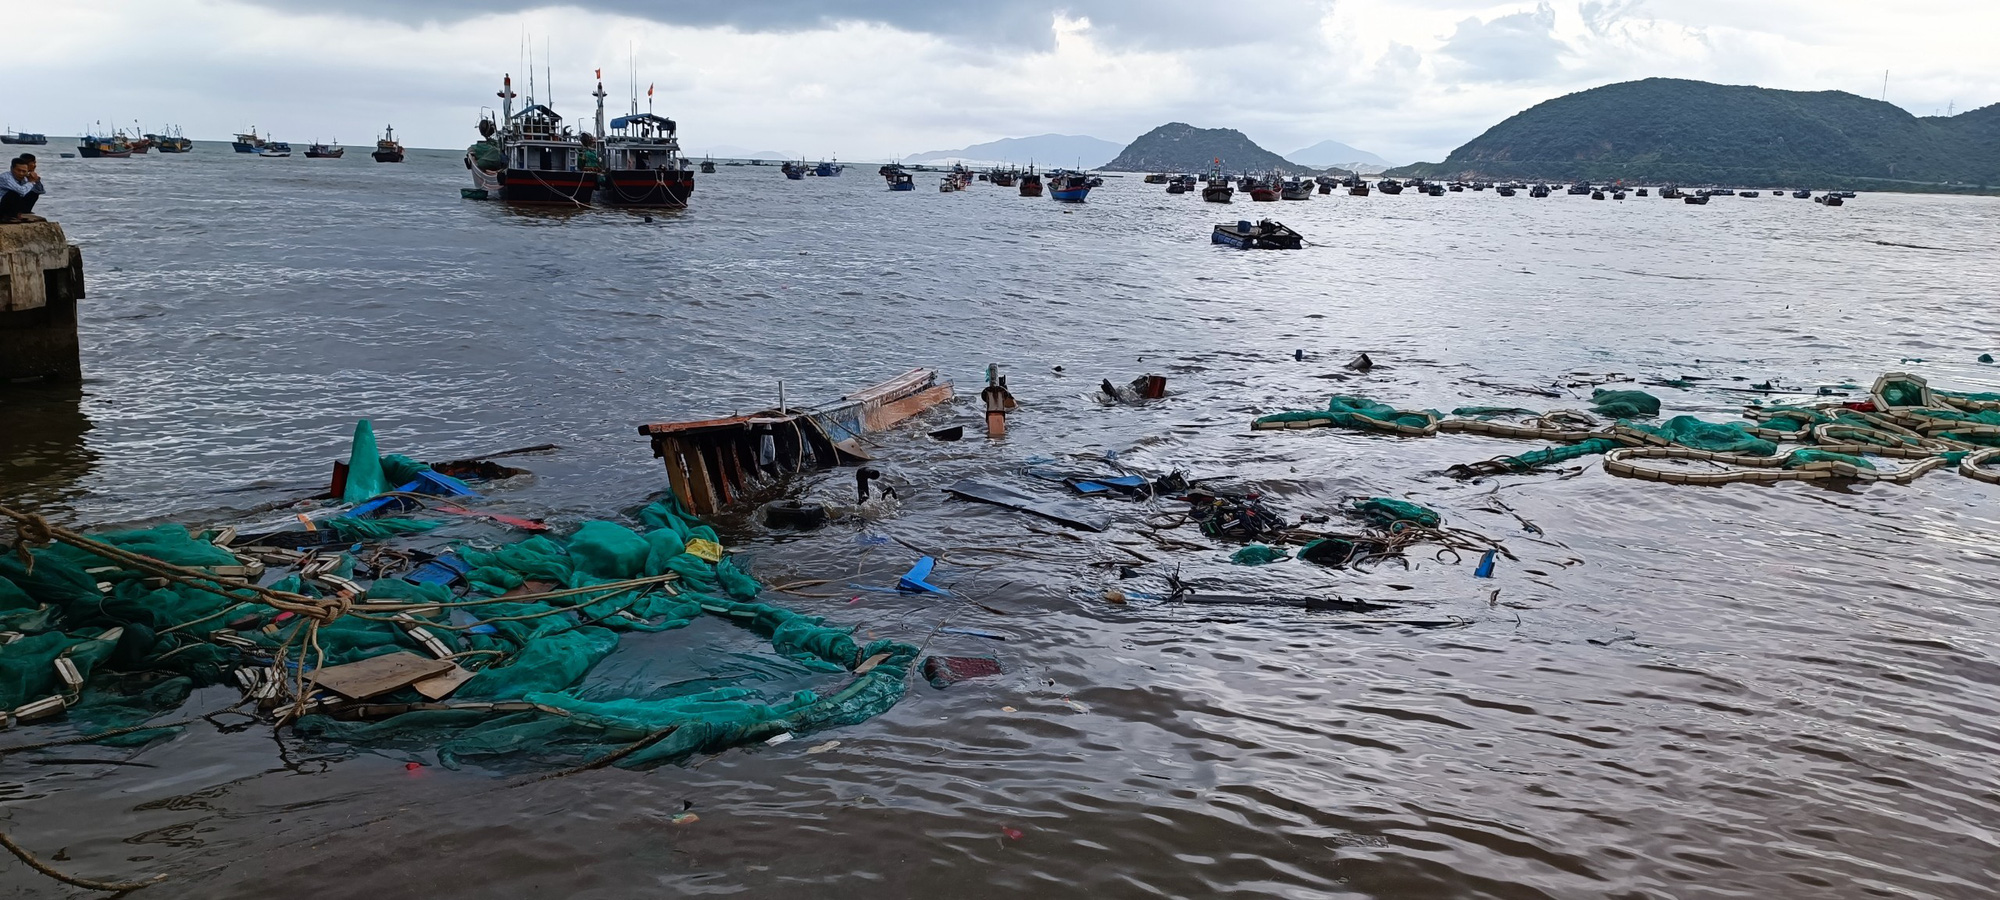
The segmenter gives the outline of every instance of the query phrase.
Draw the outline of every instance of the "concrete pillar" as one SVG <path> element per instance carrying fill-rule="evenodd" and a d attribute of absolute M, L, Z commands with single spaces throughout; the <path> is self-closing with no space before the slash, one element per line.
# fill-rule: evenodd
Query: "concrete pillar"
<path fill-rule="evenodd" d="M 80 351 L 77 328 L 77 302 L 85 295 L 81 249 L 68 243 L 60 226 L 52 222 L 0 224 L 0 383 L 28 380 L 80 381 Z"/>

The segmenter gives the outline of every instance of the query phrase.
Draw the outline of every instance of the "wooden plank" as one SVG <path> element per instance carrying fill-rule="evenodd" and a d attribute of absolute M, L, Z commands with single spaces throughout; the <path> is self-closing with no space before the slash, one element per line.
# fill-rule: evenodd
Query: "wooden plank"
<path fill-rule="evenodd" d="M 671 489 L 683 507 L 690 510 L 695 508 L 691 485 L 686 472 L 683 447 L 678 439 L 670 438 L 655 438 L 666 467 Z"/>
<path fill-rule="evenodd" d="M 434 701 L 444 699 L 477 674 L 461 667 L 454 666 L 442 673 L 416 682 L 412 685 L 422 696 Z"/>
<path fill-rule="evenodd" d="M 350 700 L 361 700 L 383 694 L 444 673 L 457 667 L 450 662 L 426 658 L 404 650 L 351 663 L 319 669 L 313 673 L 318 686 L 332 691 Z"/>
<path fill-rule="evenodd" d="M 863 401 L 884 401 L 898 398 L 922 389 L 930 381 L 936 377 L 936 370 L 916 368 L 902 374 L 845 396 L 843 399 Z"/>
<path fill-rule="evenodd" d="M 697 446 L 690 446 L 684 456 L 688 466 L 688 477 L 692 490 L 691 511 L 700 516 L 713 515 L 718 509 L 717 499 L 714 485 L 705 463 L 701 449 Z"/>
<path fill-rule="evenodd" d="M 885 430 L 953 399 L 952 385 L 943 384 L 900 399 L 865 407 L 863 425 L 869 431 Z"/>

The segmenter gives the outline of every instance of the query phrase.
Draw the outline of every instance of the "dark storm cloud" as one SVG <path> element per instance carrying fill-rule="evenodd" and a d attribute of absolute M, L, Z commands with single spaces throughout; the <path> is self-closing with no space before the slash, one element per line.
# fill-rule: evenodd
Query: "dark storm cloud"
<path fill-rule="evenodd" d="M 1560 57 L 1571 49 L 1555 35 L 1555 11 L 1544 2 L 1534 11 L 1505 15 L 1489 20 L 1469 18 L 1460 22 L 1439 53 L 1461 64 L 1461 73 L 1468 81 L 1507 82 L 1532 80 L 1560 73 L 1562 67 Z"/>
<path fill-rule="evenodd" d="M 1238 10 L 1222 13 L 1211 0 L 998 0 L 962 5 L 923 0 L 725 0 L 718 2 L 662 2 L 658 0 L 423 0 L 252 0 L 260 5 L 289 12 L 352 15 L 410 23 L 454 21 L 486 14 L 506 14 L 559 5 L 696 27 L 725 26 L 747 31 L 782 32 L 812 30 L 844 22 L 876 23 L 978 45 L 1044 48 L 1053 45 L 1052 18 L 1056 13 L 1089 18 L 1095 34 L 1112 43 L 1141 47 L 1180 48 L 1259 42 L 1312 32 L 1331 0 L 1273 0 L 1259 5 L 1254 16 Z"/>

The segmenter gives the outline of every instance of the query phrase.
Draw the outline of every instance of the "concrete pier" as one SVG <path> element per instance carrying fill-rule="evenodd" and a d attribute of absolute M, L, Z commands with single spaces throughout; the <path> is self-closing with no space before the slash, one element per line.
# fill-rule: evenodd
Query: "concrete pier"
<path fill-rule="evenodd" d="M 68 243 L 60 226 L 52 222 L 0 224 L 0 383 L 28 380 L 78 381 L 81 376 L 76 304 L 85 295 L 81 249 Z"/>

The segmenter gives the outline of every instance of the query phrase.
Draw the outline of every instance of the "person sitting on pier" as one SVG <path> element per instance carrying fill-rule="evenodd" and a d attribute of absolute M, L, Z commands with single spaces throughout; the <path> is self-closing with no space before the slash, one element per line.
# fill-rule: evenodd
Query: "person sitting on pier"
<path fill-rule="evenodd" d="M 0 223 L 35 222 L 45 221 L 42 217 L 31 214 L 33 207 L 45 189 L 36 170 L 36 158 L 31 154 L 23 154 L 11 161 L 9 169 L 5 174 L 0 174 Z"/>

